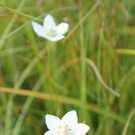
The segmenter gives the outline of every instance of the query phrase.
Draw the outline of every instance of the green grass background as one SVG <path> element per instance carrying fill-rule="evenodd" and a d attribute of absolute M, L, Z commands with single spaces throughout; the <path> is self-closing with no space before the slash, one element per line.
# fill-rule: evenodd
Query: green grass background
<path fill-rule="evenodd" d="M 135 135 L 135 118 L 134 114 L 135 102 L 135 0 L 49 0 L 1 0 L 0 4 L 7 6 L 5 7 L 0 6 L 0 90 L 5 90 L 10 88 L 10 93 L 0 92 L 0 135 L 43 135 L 47 130 L 44 118 L 47 113 L 61 117 L 67 112 L 71 110 L 76 110 L 79 118 L 79 122 L 83 122 L 90 126 L 91 130 L 86 134 L 91 135 Z M 31 21 L 35 21 L 41 24 L 44 18 L 47 14 L 51 14 L 54 17 L 57 24 L 66 21 L 70 26 L 69 31 L 65 34 L 66 38 L 57 42 L 48 42 L 47 40 L 37 36 L 34 32 L 31 25 Z M 94 71 L 94 68 L 85 59 L 93 61 L 106 84 L 120 94 L 119 98 L 104 87 Z M 125 126 L 128 122 L 129 114 L 131 117 L 128 127 L 127 132 L 124 134 Z M 11 94 L 16 88 L 20 93 L 19 94 Z M 30 92 L 23 95 L 26 91 L 21 91 L 22 88 Z M 36 94 L 33 98 L 33 92 L 41 92 Z M 48 94 L 48 96 L 41 97 L 45 94 Z M 11 10 L 16 8 L 16 11 Z"/>

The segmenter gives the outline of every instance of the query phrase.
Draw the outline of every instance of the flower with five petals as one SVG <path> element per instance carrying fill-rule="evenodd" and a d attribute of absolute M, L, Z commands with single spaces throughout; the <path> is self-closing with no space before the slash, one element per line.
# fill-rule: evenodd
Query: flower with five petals
<path fill-rule="evenodd" d="M 43 135 L 85 135 L 88 131 L 91 128 L 85 124 L 81 123 L 78 123 L 78 119 L 77 116 L 76 111 L 72 110 L 74 111 L 71 111 L 65 114 L 63 118 L 61 119 L 58 118 L 58 117 L 51 115 L 46 115 L 45 118 L 46 123 L 49 130 L 50 131 L 48 131 Z"/>
<path fill-rule="evenodd" d="M 43 26 L 35 22 L 32 22 L 32 25 L 35 32 L 38 36 L 45 38 L 51 41 L 57 41 L 64 38 L 65 37 L 64 35 L 67 31 L 69 27 L 69 24 L 67 23 L 62 23 L 64 22 L 60 23 L 57 27 L 54 20 L 52 16 L 51 15 L 47 15 L 44 20 L 43 25 Z"/>

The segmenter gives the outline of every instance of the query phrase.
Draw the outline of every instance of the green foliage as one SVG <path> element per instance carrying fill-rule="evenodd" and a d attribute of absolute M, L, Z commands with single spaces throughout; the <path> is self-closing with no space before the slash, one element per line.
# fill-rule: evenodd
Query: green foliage
<path fill-rule="evenodd" d="M 1 0 L 0 13 L 0 91 L 10 88 L 8 93 L 4 92 L 0 92 L 0 135 L 42 135 L 47 131 L 47 127 L 45 125 L 44 117 L 47 113 L 61 117 L 67 112 L 74 109 L 78 112 L 79 120 L 81 122 L 86 122 L 91 128 L 87 135 L 120 135 L 125 129 L 125 125 L 128 121 L 129 114 L 132 114 L 131 122 L 130 120 L 127 131 L 127 135 L 134 135 L 135 131 L 135 118 L 134 114 L 130 113 L 135 107 L 135 32 L 135 0 L 126 0 L 75 0 L 26 0 Z M 46 39 L 41 38 L 36 35 L 32 29 L 31 22 L 35 21 L 42 24 L 43 19 L 47 14 L 51 14 L 55 19 L 58 24 L 65 21 L 70 24 L 70 30 L 65 34 L 66 38 L 60 41 L 48 43 Z M 108 91 L 110 87 L 120 94 L 120 98 Z M 95 75 L 95 68 L 97 69 L 105 83 L 105 86 L 104 84 L 97 74 Z M 94 68 L 90 63 L 86 60 L 92 60 L 97 66 Z M 20 93 L 18 94 L 11 94 L 16 88 Z M 29 94 L 25 91 L 20 91 L 23 89 L 27 90 Z M 48 45 L 50 50 L 48 53 Z"/>

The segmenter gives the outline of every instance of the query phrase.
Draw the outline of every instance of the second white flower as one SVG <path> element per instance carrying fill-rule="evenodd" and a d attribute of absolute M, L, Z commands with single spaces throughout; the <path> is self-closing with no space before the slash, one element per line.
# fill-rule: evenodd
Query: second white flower
<path fill-rule="evenodd" d="M 78 123 L 78 119 L 77 116 L 76 111 L 72 110 L 74 111 L 71 111 L 65 114 L 63 118 L 60 120 L 58 117 L 50 115 L 46 115 L 45 119 L 47 126 L 49 130 L 50 131 L 48 131 L 43 135 L 85 135 L 88 131 L 91 128 L 85 124 L 81 123 Z"/>

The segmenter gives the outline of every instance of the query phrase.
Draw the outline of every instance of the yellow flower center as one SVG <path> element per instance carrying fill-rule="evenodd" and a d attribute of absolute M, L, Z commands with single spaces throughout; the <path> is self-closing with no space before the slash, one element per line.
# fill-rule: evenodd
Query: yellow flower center
<path fill-rule="evenodd" d="M 48 36 L 53 36 L 57 33 L 56 32 L 55 28 L 51 25 L 49 27 L 45 27 L 45 34 Z"/>
<path fill-rule="evenodd" d="M 59 126 L 58 129 L 58 134 L 61 135 L 69 135 L 71 131 L 71 128 L 66 124 L 65 123 L 64 127 Z"/>

